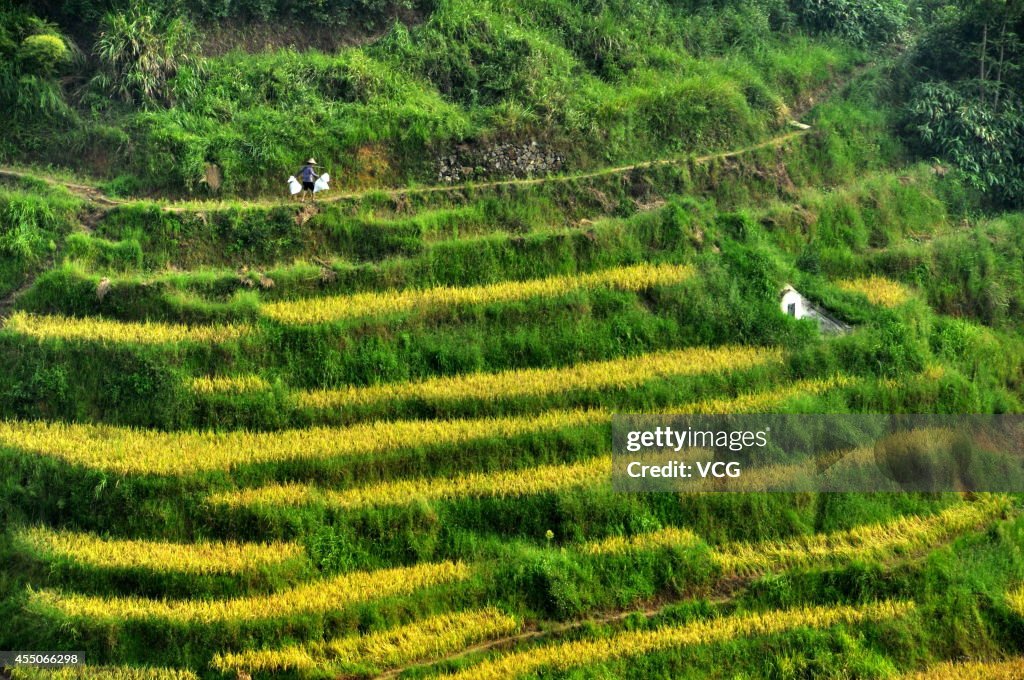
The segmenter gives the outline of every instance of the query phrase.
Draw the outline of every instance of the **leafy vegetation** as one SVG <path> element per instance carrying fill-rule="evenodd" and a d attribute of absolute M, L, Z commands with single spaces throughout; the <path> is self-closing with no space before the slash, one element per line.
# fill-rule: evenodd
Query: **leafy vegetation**
<path fill-rule="evenodd" d="M 30 279 L 31 275 L 42 269 L 57 249 L 57 245 L 74 227 L 80 202 L 68 196 L 0 189 L 0 253 L 3 257 L 0 267 L 0 294 L 6 295 L 19 288 Z"/>
<path fill-rule="evenodd" d="M 1024 73 L 1024 3 L 1013 0 L 1006 2 L 973 2 L 957 5 L 941 5 L 931 8 L 931 24 L 908 59 L 910 72 L 919 82 L 910 94 L 906 114 L 906 124 L 921 146 L 928 152 L 946 159 L 962 172 L 968 184 L 1004 204 L 1019 205 L 1024 191 L 1024 177 L 1020 171 L 1024 154 L 1024 102 L 1021 98 Z"/>
<path fill-rule="evenodd" d="M 180 17 L 160 22 L 139 5 L 124 12 L 107 14 L 101 24 L 94 51 L 100 63 L 100 71 L 94 78 L 94 86 L 130 103 L 153 104 L 169 104 L 173 102 L 169 83 L 182 68 L 195 69 L 197 77 L 202 75 L 198 41 L 193 27 Z"/>
<path fill-rule="evenodd" d="M 867 2 L 857 2 L 849 0 L 801 0 L 794 5 L 795 12 L 803 24 L 813 31 L 836 33 L 859 44 L 874 44 L 898 41 L 908 24 L 909 14 L 906 4 L 892 0 L 871 0 Z"/>

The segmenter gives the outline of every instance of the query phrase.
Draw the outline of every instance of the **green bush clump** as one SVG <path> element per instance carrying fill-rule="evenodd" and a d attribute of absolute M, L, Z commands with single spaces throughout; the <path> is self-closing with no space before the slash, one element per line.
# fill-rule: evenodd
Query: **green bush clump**
<path fill-rule="evenodd" d="M 65 194 L 56 193 L 42 194 L 17 190 L 0 189 L 0 284 L 0 295 L 5 295 L 21 286 L 33 272 L 41 268 L 48 257 L 53 256 L 59 243 L 75 224 L 80 201 Z"/>
<path fill-rule="evenodd" d="M 58 69 L 70 57 L 70 52 L 64 41 L 59 35 L 51 34 L 37 34 L 26 37 L 22 42 L 17 53 L 18 64 L 24 73 L 40 76 L 48 76 Z"/>
<path fill-rule="evenodd" d="M 925 152 L 949 160 L 960 172 L 969 185 L 1010 203 L 1017 202 L 1024 193 L 1024 173 L 1021 162 L 1024 156 L 1024 103 L 1020 99 L 1007 96 L 998 108 L 978 97 L 973 84 L 959 85 L 940 82 L 927 82 L 919 85 L 911 95 L 911 101 L 906 111 L 907 125 L 920 142 Z"/>
<path fill-rule="evenodd" d="M 64 257 L 90 269 L 99 269 L 121 273 L 139 271 L 143 264 L 143 255 L 142 248 L 137 239 L 131 239 L 115 242 L 98 239 L 82 233 L 74 233 L 67 238 L 64 245 Z"/>
<path fill-rule="evenodd" d="M 906 27 L 908 20 L 906 3 L 895 0 L 794 0 L 791 4 L 794 12 L 803 25 L 814 31 L 839 34 L 858 43 L 867 44 L 893 42 Z"/>
<path fill-rule="evenodd" d="M 171 11 L 186 12 L 192 19 L 203 24 L 223 22 L 235 26 L 261 22 L 271 23 L 296 22 L 305 26 L 325 24 L 336 31 L 352 23 L 372 28 L 399 11 L 420 8 L 424 4 L 410 0 L 342 0 L 329 2 L 322 0 L 151 0 L 146 3 L 147 9 L 157 13 Z M 84 25 L 101 20 L 107 12 L 131 9 L 136 3 L 126 0 L 77 0 L 71 3 L 61 3 L 50 10 L 62 21 Z"/>
<path fill-rule="evenodd" d="M 93 80 L 94 86 L 127 102 L 148 105 L 155 103 L 172 103 L 173 95 L 169 83 L 181 68 L 189 67 L 201 68 L 198 38 L 192 25 L 183 17 L 163 18 L 136 6 L 125 12 L 114 12 L 106 15 L 100 26 L 94 52 L 101 65 L 101 70 Z"/>
<path fill-rule="evenodd" d="M 415 30 L 414 36 L 400 28 L 393 31 L 387 40 L 375 46 L 374 53 L 409 64 L 437 87 L 443 95 L 468 106 L 495 104 L 506 98 L 518 98 L 539 84 L 531 81 L 541 72 L 546 79 L 561 79 L 568 76 L 571 61 L 549 41 L 541 40 L 514 23 L 509 13 L 497 11 L 486 3 L 469 5 L 449 0 L 441 0 L 433 12 L 426 26 Z"/>
<path fill-rule="evenodd" d="M 6 3 L 0 6 L 0 108 L 5 114 L 5 132 L 0 138 L 0 162 L 28 149 L 32 154 L 41 146 L 40 141 L 48 136 L 55 137 L 53 125 L 72 125 L 76 117 L 66 100 L 63 88 L 55 76 L 62 75 L 73 54 L 69 40 L 60 34 L 58 27 L 41 19 L 21 8 Z"/>
<path fill-rule="evenodd" d="M 902 112 L 904 136 L 921 153 L 951 164 L 966 184 L 976 190 L 994 206 L 1019 206 L 1024 195 L 1024 175 L 1021 170 L 1024 153 L 1024 101 L 1021 96 L 1024 79 L 1024 7 L 1018 2 L 993 3 L 974 0 L 955 6 L 923 6 L 926 15 L 919 39 L 901 62 L 894 81 L 894 93 L 906 102 Z"/>

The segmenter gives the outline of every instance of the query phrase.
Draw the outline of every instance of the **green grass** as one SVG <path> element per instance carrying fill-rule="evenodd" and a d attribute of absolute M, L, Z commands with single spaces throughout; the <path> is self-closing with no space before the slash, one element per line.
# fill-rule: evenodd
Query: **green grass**
<path fill-rule="evenodd" d="M 44 268 L 55 255 L 60 241 L 74 228 L 81 202 L 64 192 L 37 187 L 33 190 L 11 189 L 0 188 L 0 272 L 0 297 L 4 297 L 30 282 L 33 274 Z"/>

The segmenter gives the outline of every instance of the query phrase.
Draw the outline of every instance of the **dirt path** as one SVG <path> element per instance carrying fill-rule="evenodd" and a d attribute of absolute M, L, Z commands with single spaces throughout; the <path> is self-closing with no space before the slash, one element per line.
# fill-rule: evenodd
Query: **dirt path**
<path fill-rule="evenodd" d="M 791 140 L 809 133 L 810 129 L 794 131 L 734 150 L 703 155 L 696 157 L 686 156 L 652 160 L 626 165 L 609 167 L 587 172 L 568 175 L 559 175 L 537 178 L 515 179 L 466 184 L 438 185 L 426 187 L 388 190 L 382 192 L 394 196 L 420 194 L 471 189 L 485 189 L 506 186 L 525 186 L 590 179 L 606 176 L 627 173 L 634 170 L 683 164 L 689 161 L 699 164 L 741 156 L 762 149 L 781 146 Z M 360 197 L 370 192 L 356 192 L 347 194 L 341 194 L 330 199 L 335 201 Z"/>
<path fill-rule="evenodd" d="M 656 616 L 672 606 L 677 605 L 686 599 L 674 599 L 651 604 L 641 609 L 611 612 L 606 614 L 560 624 L 544 629 L 534 628 L 510 635 L 478 643 L 437 659 L 408 664 L 374 676 L 376 680 L 393 680 L 405 672 L 418 667 L 432 666 L 457 660 L 473 654 L 503 647 L 511 647 L 523 642 L 552 636 L 591 625 L 602 625 L 621 621 L 634 614 L 649 618 Z M 720 605 L 733 601 L 737 594 L 757 579 L 769 574 L 771 570 L 741 576 L 724 577 L 715 584 L 711 593 L 707 598 L 710 603 Z M 904 564 L 911 564 L 924 558 L 939 546 L 931 546 L 916 553 L 894 557 L 880 563 L 884 568 L 891 569 Z M 1001 520 L 997 517 L 984 521 L 941 542 L 946 545 L 967 534 L 983 531 Z"/>
<path fill-rule="evenodd" d="M 390 680 L 411 669 L 427 665 L 431 666 L 460 659 L 476 653 L 502 647 L 513 646 L 521 642 L 553 636 L 589 625 L 601 625 L 618 622 L 636 614 L 649 619 L 662 613 L 671 606 L 677 605 L 686 599 L 673 599 L 650 604 L 645 608 L 610 612 L 606 614 L 559 624 L 544 629 L 534 628 L 514 634 L 477 643 L 435 660 L 409 664 L 374 676 L 376 680 Z M 743 577 L 725 577 L 714 585 L 714 589 L 706 598 L 711 604 L 720 605 L 733 601 L 736 593 L 764 574 L 756 574 Z"/>
<path fill-rule="evenodd" d="M 632 615 L 637 614 L 650 618 L 660 613 L 672 603 L 639 610 L 629 610 L 588 619 L 584 621 L 576 621 L 562 624 L 542 630 L 538 629 L 530 630 L 496 639 L 483 642 L 461 649 L 457 652 L 436 660 L 422 663 L 414 663 L 374 676 L 377 680 L 390 680 L 413 668 L 425 665 L 435 665 L 440 663 L 453 661 L 470 655 L 500 647 L 511 646 L 523 641 L 555 635 L 588 625 L 613 623 L 624 619 Z"/>
<path fill-rule="evenodd" d="M 37 277 L 33 274 L 27 278 L 25 282 L 20 286 L 0 300 L 0 327 L 7 320 L 12 313 L 15 302 L 20 295 L 32 287 Z"/>
<path fill-rule="evenodd" d="M 105 195 L 97 186 L 78 183 L 53 177 L 47 175 L 5 166 L 0 166 L 0 177 L 12 179 L 22 179 L 40 181 L 52 187 L 61 187 L 73 194 L 88 201 L 109 207 L 130 203 L 132 201 L 111 198 Z"/>
<path fill-rule="evenodd" d="M 528 186 L 591 179 L 610 175 L 623 174 L 639 169 L 677 165 L 689 162 L 700 164 L 733 158 L 767 148 L 780 147 L 790 141 L 813 132 L 809 127 L 795 122 L 796 129 L 763 141 L 732 150 L 705 154 L 698 156 L 678 156 L 598 169 L 579 173 L 532 178 L 499 180 L 479 183 L 467 183 L 384 189 L 369 189 L 351 192 L 343 192 L 318 200 L 319 205 L 361 198 L 371 194 L 384 194 L 392 197 L 495 188 L 506 186 Z M 0 177 L 39 180 L 49 185 L 63 187 L 74 194 L 93 203 L 102 210 L 120 206 L 155 202 L 141 199 L 120 199 L 107 196 L 98 186 L 65 180 L 15 167 L 0 166 Z M 850 72 L 823 85 L 809 95 L 806 101 L 791 111 L 793 118 L 798 119 L 837 93 L 842 92 L 850 83 L 875 66 L 873 61 L 855 68 Z M 163 210 L 177 213 L 215 210 L 233 204 L 227 201 L 184 200 L 162 204 Z M 297 205 L 293 199 L 283 197 L 278 199 L 237 199 L 242 203 L 254 207 L 269 207 Z"/>
<path fill-rule="evenodd" d="M 326 204 L 361 198 L 371 194 L 383 194 L 393 197 L 464 191 L 472 189 L 490 189 L 508 186 L 530 186 L 584 180 L 608 176 L 625 174 L 634 170 L 683 164 L 689 162 L 700 164 L 737 157 L 759 150 L 778 147 L 809 133 L 810 129 L 800 129 L 737 149 L 698 156 L 683 156 L 651 160 L 627 165 L 615 166 L 580 173 L 532 178 L 497 180 L 487 182 L 386 189 L 370 189 L 351 192 L 343 192 L 318 200 L 315 204 Z M 119 199 L 106 196 L 98 187 L 69 181 L 18 169 L 0 166 L 0 177 L 38 180 L 53 186 L 63 187 L 73 194 L 105 209 L 148 202 L 136 199 Z M 209 211 L 224 207 L 231 203 L 223 201 L 182 201 L 163 204 L 163 210 L 176 213 Z M 289 205 L 299 205 L 295 200 L 283 199 L 256 199 L 241 202 L 250 207 L 273 207 Z"/>

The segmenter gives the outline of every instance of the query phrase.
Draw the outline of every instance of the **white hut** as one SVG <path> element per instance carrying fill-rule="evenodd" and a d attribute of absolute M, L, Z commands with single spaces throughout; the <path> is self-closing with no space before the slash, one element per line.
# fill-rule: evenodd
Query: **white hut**
<path fill-rule="evenodd" d="M 835 318 L 825 310 L 812 302 L 790 285 L 786 285 L 782 290 L 780 296 L 780 307 L 782 312 L 796 319 L 812 319 L 816 321 L 821 332 L 830 335 L 847 333 L 853 330 L 851 326 Z"/>

